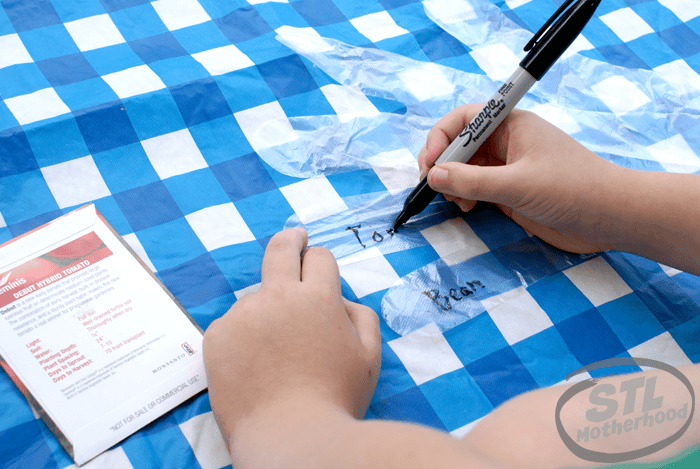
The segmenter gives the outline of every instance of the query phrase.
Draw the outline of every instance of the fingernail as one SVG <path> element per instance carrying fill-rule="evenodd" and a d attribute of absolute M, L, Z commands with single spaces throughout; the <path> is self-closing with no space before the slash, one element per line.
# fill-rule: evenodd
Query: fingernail
<path fill-rule="evenodd" d="M 436 187 L 442 187 L 447 186 L 448 182 L 448 171 L 442 168 L 435 167 L 429 172 L 429 177 L 430 185 Z"/>

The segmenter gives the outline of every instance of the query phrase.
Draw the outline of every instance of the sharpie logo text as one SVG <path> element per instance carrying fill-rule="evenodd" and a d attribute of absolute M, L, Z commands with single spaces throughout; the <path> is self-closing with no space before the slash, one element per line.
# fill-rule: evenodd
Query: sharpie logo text
<path fill-rule="evenodd" d="M 492 124 L 493 120 L 497 117 L 505 110 L 506 106 L 504 99 L 495 100 L 491 99 L 484 107 L 478 115 L 474 117 L 464 130 L 460 133 L 459 137 L 466 138 L 462 146 L 465 147 L 470 144 L 472 140 L 477 141 Z"/>

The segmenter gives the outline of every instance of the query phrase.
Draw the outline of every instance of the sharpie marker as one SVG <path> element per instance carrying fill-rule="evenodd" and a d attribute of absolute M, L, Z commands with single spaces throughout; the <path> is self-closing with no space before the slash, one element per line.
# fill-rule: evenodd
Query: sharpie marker
<path fill-rule="evenodd" d="M 536 81 L 542 77 L 577 37 L 593 15 L 601 0 L 579 0 L 570 9 L 566 10 L 575 0 L 567 0 L 542 27 L 524 49 L 529 52 L 512 75 L 440 156 L 435 163 L 458 162 L 466 163 L 474 155 L 481 145 L 503 121 Z M 437 194 L 428 184 L 427 175 L 408 196 L 403 207 L 394 224 L 395 230 L 412 217 L 425 209 Z"/>

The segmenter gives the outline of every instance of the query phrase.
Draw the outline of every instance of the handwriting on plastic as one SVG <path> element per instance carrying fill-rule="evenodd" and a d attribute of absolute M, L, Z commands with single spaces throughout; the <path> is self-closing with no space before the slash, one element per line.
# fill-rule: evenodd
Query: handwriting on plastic
<path fill-rule="evenodd" d="M 452 309 L 452 305 L 451 301 L 460 301 L 476 293 L 480 289 L 486 288 L 479 280 L 475 280 L 468 282 L 463 286 L 453 287 L 449 288 L 447 295 L 442 294 L 438 289 L 433 289 L 421 292 L 427 296 L 443 311 L 447 311 Z"/>

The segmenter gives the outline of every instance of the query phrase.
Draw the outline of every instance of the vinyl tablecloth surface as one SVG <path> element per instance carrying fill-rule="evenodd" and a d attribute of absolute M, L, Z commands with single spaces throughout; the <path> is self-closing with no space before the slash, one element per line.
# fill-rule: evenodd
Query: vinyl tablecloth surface
<path fill-rule="evenodd" d="M 439 196 L 425 213 L 396 234 L 387 231 L 418 174 L 415 157 L 433 123 L 453 106 L 489 98 L 522 58 L 524 44 L 562 2 L 558 0 L 59 0 L 2 0 L 0 10 L 0 243 L 10 239 L 91 201 L 135 250 L 204 329 L 243 295 L 260 287 L 260 261 L 271 235 L 288 226 L 306 226 L 311 244 L 329 247 L 339 261 L 344 296 L 372 307 L 382 317 L 382 373 L 367 417 L 415 422 L 461 436 L 499 404 L 523 392 L 561 383 L 570 372 L 602 359 L 626 356 L 653 358 L 676 366 L 700 361 L 700 280 L 695 276 L 619 251 L 580 257 L 557 250 L 532 237 L 488 204 L 465 215 Z M 696 173 L 700 171 L 700 3 L 694 0 L 604 0 L 582 36 L 520 104 L 554 123 L 592 150 L 618 164 L 644 170 Z M 231 466 L 205 392 L 170 412 L 93 461 L 85 467 L 219 468 Z M 65 468 L 74 463 L 3 372 L 0 376 L 0 467 Z"/>

